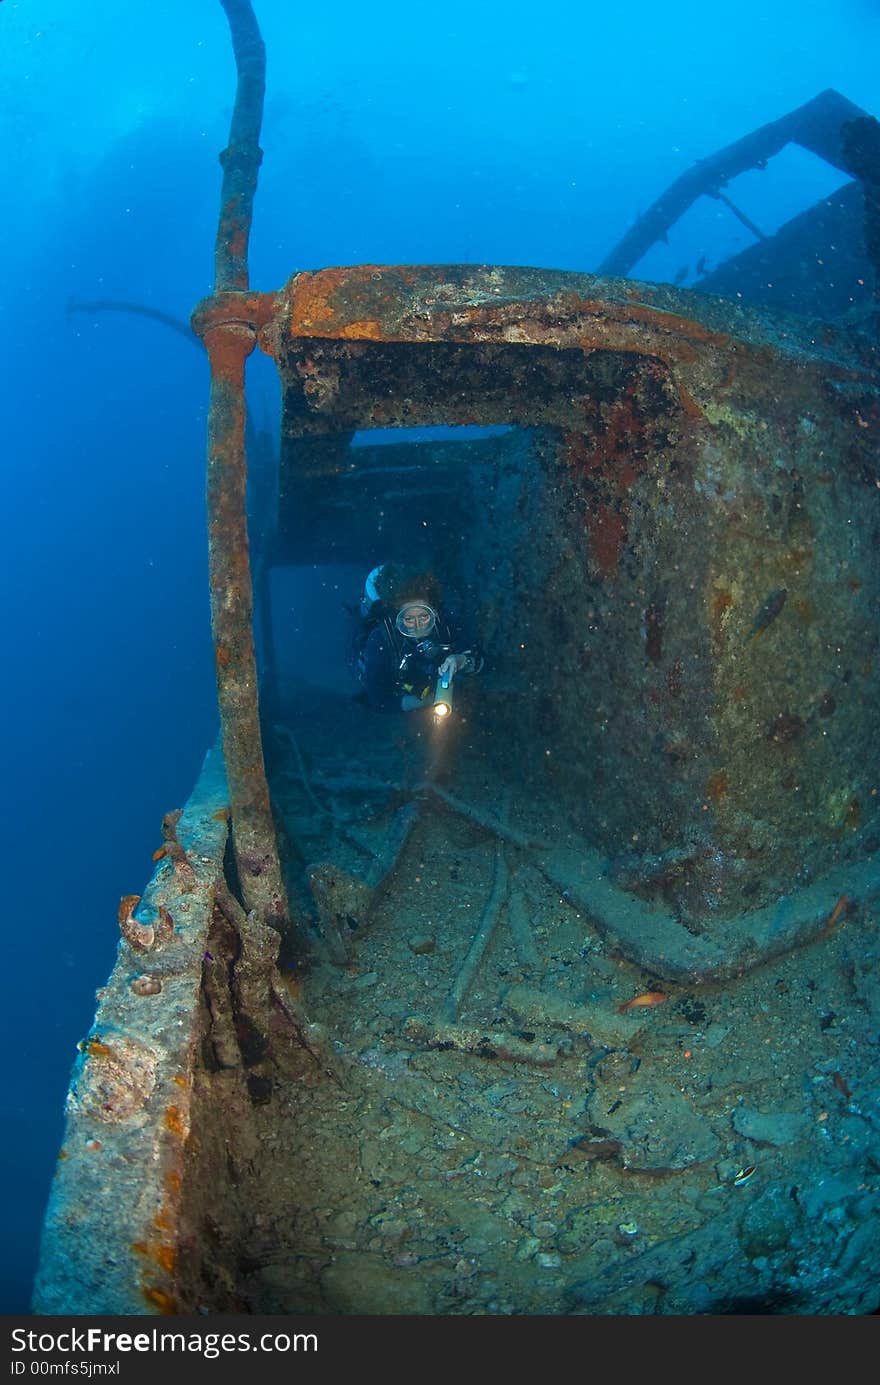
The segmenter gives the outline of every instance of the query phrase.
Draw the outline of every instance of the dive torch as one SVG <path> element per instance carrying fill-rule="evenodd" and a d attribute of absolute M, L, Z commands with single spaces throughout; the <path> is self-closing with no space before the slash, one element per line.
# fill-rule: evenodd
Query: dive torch
<path fill-rule="evenodd" d="M 452 677 L 449 670 L 437 676 L 433 705 L 433 712 L 436 720 L 443 720 L 451 714 L 453 702 Z"/>

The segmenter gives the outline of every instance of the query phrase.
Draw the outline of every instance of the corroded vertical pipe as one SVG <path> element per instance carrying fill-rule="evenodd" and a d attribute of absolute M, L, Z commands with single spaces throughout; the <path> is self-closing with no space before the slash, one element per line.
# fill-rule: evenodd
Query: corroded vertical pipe
<path fill-rule="evenodd" d="M 215 256 L 215 312 L 204 314 L 204 305 L 194 314 L 194 325 L 203 337 L 212 370 L 208 425 L 207 493 L 210 594 L 221 730 L 229 790 L 233 841 L 243 899 L 248 910 L 256 910 L 263 921 L 281 931 L 287 927 L 288 915 L 263 758 L 252 620 L 253 599 L 247 527 L 245 425 L 245 363 L 256 342 L 254 327 L 231 301 L 248 288 L 248 239 L 261 154 L 258 142 L 262 116 L 265 76 L 265 49 L 249 0 L 221 0 L 231 30 L 238 80 L 228 146 L 222 155 L 223 177 Z M 228 311 L 219 306 L 219 295 L 226 293 Z"/>
<path fill-rule="evenodd" d="M 237 90 L 230 126 L 228 146 L 220 156 L 223 172 L 220 215 L 215 250 L 215 291 L 226 289 L 247 289 L 249 285 L 247 256 L 253 204 L 262 156 L 259 144 L 265 88 L 265 49 L 250 0 L 220 0 L 229 23 L 237 71 Z"/>

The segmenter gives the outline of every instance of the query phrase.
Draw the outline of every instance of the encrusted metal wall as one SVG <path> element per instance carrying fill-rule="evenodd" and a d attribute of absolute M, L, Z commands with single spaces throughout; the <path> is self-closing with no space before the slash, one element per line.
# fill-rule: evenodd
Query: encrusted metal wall
<path fill-rule="evenodd" d="M 533 433 L 517 487 L 511 490 L 510 474 L 474 473 L 487 542 L 471 537 L 472 591 L 484 604 L 483 621 L 495 667 L 505 671 L 503 695 L 491 701 L 492 745 L 516 747 L 516 773 L 526 765 L 548 793 L 562 796 L 585 837 L 610 855 L 612 872 L 622 885 L 696 920 L 756 907 L 876 848 L 878 767 L 878 501 L 873 461 L 865 432 L 832 389 L 808 395 L 794 370 L 788 382 L 777 373 L 774 391 L 730 399 L 696 419 L 649 414 L 646 428 L 633 416 L 624 390 L 596 409 L 598 424 L 576 434 Z M 625 409 L 616 459 L 606 444 Z M 653 428 L 664 440 L 653 448 L 644 445 Z"/>
<path fill-rule="evenodd" d="M 499 755 L 514 740 L 519 771 L 529 767 L 567 802 L 583 837 L 608 855 L 618 883 L 698 924 L 756 908 L 876 849 L 877 745 L 878 464 L 875 439 L 880 413 L 873 349 L 861 340 L 688 293 L 580 275 L 480 267 L 362 268 L 296 276 L 279 296 L 260 343 L 275 356 L 283 377 L 286 438 L 388 424 L 509 423 L 520 429 L 485 446 L 483 465 L 462 466 L 461 488 L 472 491 L 473 524 L 450 562 L 479 617 L 495 670 L 504 670 L 508 695 L 489 701 Z M 330 472 L 350 466 L 342 452 Z"/>

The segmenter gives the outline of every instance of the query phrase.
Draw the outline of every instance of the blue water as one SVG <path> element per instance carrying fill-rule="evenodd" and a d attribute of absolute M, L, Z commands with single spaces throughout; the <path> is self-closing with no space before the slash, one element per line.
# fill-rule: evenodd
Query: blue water
<path fill-rule="evenodd" d="M 113 313 L 67 313 L 69 300 L 127 299 L 182 318 L 211 289 L 213 238 L 234 76 L 225 18 L 217 0 L 90 0 L 0 0 L 0 177 L 5 194 L 0 300 L 3 321 L 0 444 L 4 474 L 3 805 L 4 1196 L 1 1312 L 27 1310 L 41 1219 L 62 1131 L 63 1104 L 71 1063 L 115 956 L 117 899 L 143 890 L 163 814 L 184 802 L 216 730 L 205 565 L 203 479 L 207 368 L 199 350 L 153 322 Z M 664 187 L 696 160 L 832 86 L 872 114 L 880 114 L 880 6 L 872 0 L 744 0 L 738 6 L 550 3 L 391 0 L 318 6 L 255 0 L 269 55 L 263 165 L 252 242 L 252 284 L 275 289 L 295 269 L 359 262 L 480 261 L 591 270 Z M 810 155 L 791 149 L 764 174 L 750 174 L 728 190 L 767 232 L 845 180 Z M 700 255 L 711 263 L 750 243 L 750 235 L 720 204 L 705 203 L 633 271 L 635 277 L 691 281 Z M 292 584 L 290 638 L 328 639 L 327 606 Z M 251 395 L 262 417 L 278 407 L 271 370 L 258 363 Z"/>

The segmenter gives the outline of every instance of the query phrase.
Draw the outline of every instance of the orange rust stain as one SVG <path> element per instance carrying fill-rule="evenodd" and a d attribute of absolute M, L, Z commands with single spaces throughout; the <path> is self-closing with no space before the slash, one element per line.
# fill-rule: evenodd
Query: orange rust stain
<path fill-rule="evenodd" d="M 182 1087 L 187 1087 L 188 1084 L 185 1076 L 181 1074 L 176 1074 L 173 1078 L 174 1083 Z"/>
<path fill-rule="evenodd" d="M 201 302 L 194 311 L 192 318 L 193 330 L 203 338 L 207 332 L 235 323 L 252 330 L 268 325 L 272 320 L 279 306 L 279 294 L 236 290 L 220 292 Z"/>
<path fill-rule="evenodd" d="M 603 505 L 588 514 L 586 522 L 590 535 L 592 556 L 603 575 L 607 577 L 613 576 L 616 572 L 621 551 L 626 539 L 626 528 L 623 520 L 616 510 L 607 505 Z"/>
<path fill-rule="evenodd" d="M 178 1170 L 171 1169 L 166 1172 L 165 1179 L 165 1183 L 167 1191 L 172 1197 L 176 1197 L 180 1193 L 182 1186 L 182 1177 Z"/>
<path fill-rule="evenodd" d="M 671 313 L 637 304 L 632 304 L 625 307 L 612 304 L 604 304 L 605 315 L 620 320 L 628 321 L 633 320 L 657 327 L 681 337 L 718 347 L 730 347 L 732 344 L 729 335 L 711 331 L 695 320 Z"/>
<path fill-rule="evenodd" d="M 218 667 L 223 668 L 227 667 L 231 661 L 231 652 L 227 646 L 222 645 L 218 645 L 215 650 L 215 660 Z"/>
<path fill-rule="evenodd" d="M 577 431 L 569 431 L 564 436 L 564 440 L 561 450 L 562 459 L 567 465 L 587 471 L 597 470 L 601 464 L 601 459 L 595 446 L 589 444 L 584 434 Z"/>
<path fill-rule="evenodd" d="M 170 1218 L 163 1209 L 153 1218 L 153 1224 L 159 1231 L 169 1231 L 173 1228 L 173 1224 Z"/>
<path fill-rule="evenodd" d="M 363 265 L 354 267 L 339 267 L 304 273 L 296 276 L 290 304 L 289 330 L 292 336 L 320 336 L 382 340 L 385 336 L 381 321 L 375 317 L 347 320 L 359 298 L 379 307 L 380 314 L 385 304 L 392 310 L 400 304 L 400 288 L 408 289 L 423 279 L 418 267 Z M 483 308 L 459 309 L 463 315 L 470 311 L 478 321 L 484 316 Z M 442 313 L 435 321 L 435 332 L 444 330 Z"/>
<path fill-rule="evenodd" d="M 848 895 L 843 894 L 838 900 L 825 923 L 826 930 L 832 929 L 839 921 L 848 908 L 850 901 Z"/>
<path fill-rule="evenodd" d="M 66 1160 L 69 1156 L 68 1151 L 62 1148 L 58 1155 L 58 1160 L 61 1161 Z"/>
<path fill-rule="evenodd" d="M 255 336 L 251 326 L 238 322 L 223 322 L 205 331 L 203 338 L 210 362 L 212 377 L 226 382 L 236 388 L 243 389 L 245 362 L 255 345 Z"/>
<path fill-rule="evenodd" d="M 112 1053 L 112 1048 L 100 1041 L 90 1041 L 87 1046 L 87 1051 L 90 1056 L 100 1057 L 103 1056 L 110 1056 Z"/>
<path fill-rule="evenodd" d="M 705 415 L 703 410 L 686 387 L 673 376 L 673 381 L 677 391 L 682 408 L 687 415 L 693 418 L 701 418 Z"/>
<path fill-rule="evenodd" d="M 716 802 L 722 801 L 727 795 L 729 788 L 729 780 L 727 774 L 723 771 L 716 771 L 707 779 L 707 796 Z"/>
<path fill-rule="evenodd" d="M 167 845 L 163 845 L 152 854 L 152 861 L 158 861 L 166 855 L 168 850 Z"/>
<path fill-rule="evenodd" d="M 381 273 L 378 266 L 358 266 L 358 275 L 345 266 L 304 273 L 298 276 L 294 287 L 291 305 L 289 330 L 293 336 L 307 336 L 325 333 L 337 335 L 336 311 L 328 300 L 347 286 L 350 290 L 356 286 L 359 278 L 364 282 L 368 276 Z"/>
<path fill-rule="evenodd" d="M 143 1292 L 145 1300 L 164 1315 L 173 1315 L 177 1313 L 177 1304 L 175 1299 L 163 1290 L 153 1286 L 145 1286 Z"/>
<path fill-rule="evenodd" d="M 227 806 L 218 810 L 211 815 L 213 820 L 228 822 L 231 815 L 230 810 Z"/>
<path fill-rule="evenodd" d="M 658 313 L 654 310 L 612 304 L 600 301 L 584 301 L 582 310 L 599 321 L 590 331 L 583 330 L 586 324 L 578 324 L 577 345 L 582 349 L 599 349 L 630 350 L 641 355 L 651 354 L 668 363 L 691 364 L 697 360 L 697 353 L 687 339 L 688 333 L 678 333 L 674 324 L 687 321 Z M 666 334 L 659 342 L 656 338 L 652 341 L 631 338 L 623 343 L 615 342 L 606 325 L 632 329 L 640 322 L 645 325 L 659 327 Z M 668 321 L 653 320 L 665 316 Z"/>
<path fill-rule="evenodd" d="M 169 1274 L 173 1273 L 176 1262 L 176 1251 L 173 1246 L 165 1245 L 159 1245 L 154 1248 L 153 1257 L 158 1264 Z"/>
<path fill-rule="evenodd" d="M 339 337 L 346 339 L 359 339 L 384 340 L 384 335 L 381 325 L 377 320 L 365 319 L 352 322 L 340 330 Z"/>
<path fill-rule="evenodd" d="M 182 1139 L 186 1137 L 186 1129 L 180 1109 L 174 1105 L 170 1105 L 165 1112 L 164 1123 L 167 1129 L 176 1136 Z"/>

